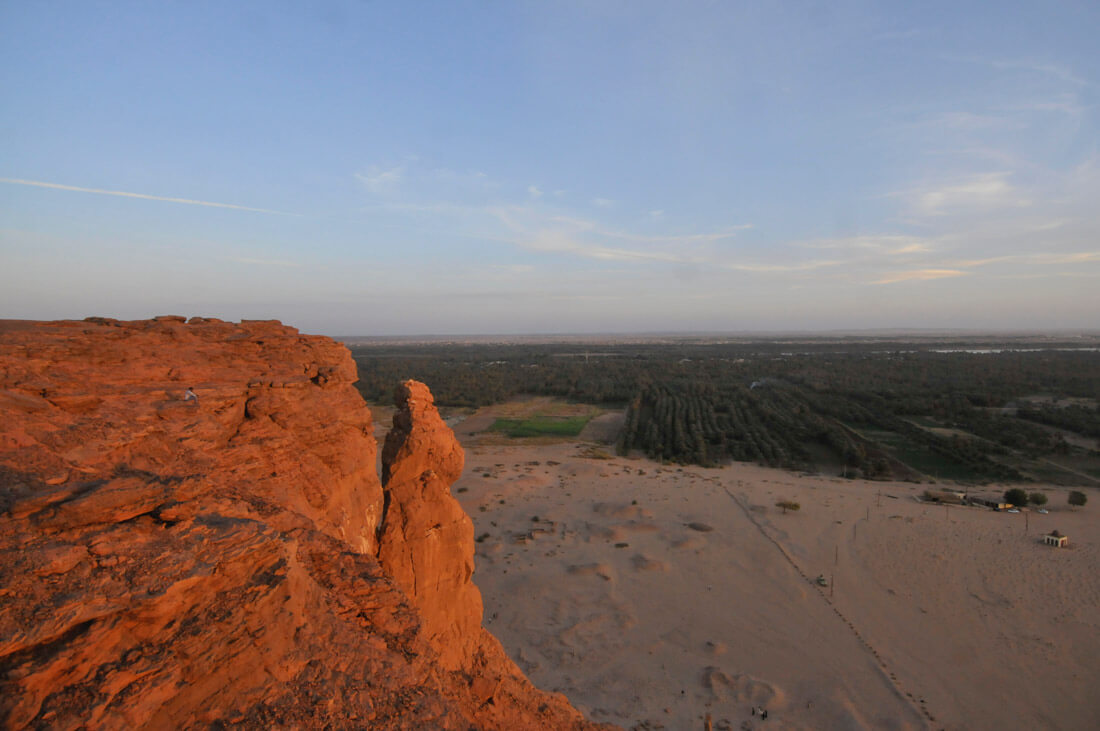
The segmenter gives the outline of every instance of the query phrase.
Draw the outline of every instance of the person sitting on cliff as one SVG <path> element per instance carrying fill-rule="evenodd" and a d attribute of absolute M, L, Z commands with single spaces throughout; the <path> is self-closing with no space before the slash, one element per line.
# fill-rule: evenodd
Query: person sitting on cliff
<path fill-rule="evenodd" d="M 197 406 L 198 400 L 197 394 L 194 392 L 193 387 L 188 387 L 184 395 L 184 401 L 189 402 L 193 401 Z"/>

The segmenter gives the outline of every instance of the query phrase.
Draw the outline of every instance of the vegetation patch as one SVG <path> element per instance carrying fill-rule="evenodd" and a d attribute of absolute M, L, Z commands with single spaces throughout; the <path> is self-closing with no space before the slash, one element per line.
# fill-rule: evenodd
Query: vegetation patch
<path fill-rule="evenodd" d="M 524 438 L 549 436 L 554 437 L 577 437 L 593 416 L 589 415 L 566 417 L 559 417 L 538 415 L 521 419 L 499 418 L 493 423 L 489 430 L 502 433 L 511 438 Z"/>
<path fill-rule="evenodd" d="M 914 469 L 933 478 L 968 482 L 980 482 L 984 476 L 982 472 L 967 465 L 897 432 L 879 429 L 864 429 L 860 434 L 888 448 L 895 457 Z"/>
<path fill-rule="evenodd" d="M 1041 481 L 1070 486 L 1095 485 L 1100 471 L 1100 360 L 1095 356 L 1098 339 L 956 338 L 949 335 L 892 339 L 873 338 L 739 339 L 684 338 L 674 341 L 611 340 L 600 345 L 599 357 L 579 357 L 576 343 L 427 344 L 354 346 L 359 372 L 358 387 L 367 399 L 385 399 L 396 382 L 412 377 L 430 384 L 439 406 L 494 409 L 479 415 L 497 437 L 577 439 L 592 441 L 612 442 L 619 456 L 640 452 L 659 462 L 717 467 L 735 460 L 865 479 L 941 479 L 988 483 Z M 614 420 L 589 420 L 608 409 L 623 413 Z"/>

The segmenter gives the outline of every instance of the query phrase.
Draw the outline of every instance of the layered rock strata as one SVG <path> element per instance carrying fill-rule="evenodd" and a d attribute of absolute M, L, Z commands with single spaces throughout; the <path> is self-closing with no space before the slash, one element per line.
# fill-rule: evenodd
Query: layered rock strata
<path fill-rule="evenodd" d="M 327 338 L 305 336 L 276 322 L 228 322 L 170 317 L 132 323 L 108 320 L 28 324 L 0 332 L 0 725 L 6 728 L 206 728 L 233 724 L 245 728 L 593 728 L 562 697 L 535 690 L 481 625 L 481 602 L 472 580 L 472 526 L 448 492 L 462 468 L 462 450 L 436 413 L 426 386 L 412 382 L 401 385 L 395 427 L 384 448 L 385 489 L 377 476 L 370 414 L 353 386 L 356 368 L 346 349 Z"/>

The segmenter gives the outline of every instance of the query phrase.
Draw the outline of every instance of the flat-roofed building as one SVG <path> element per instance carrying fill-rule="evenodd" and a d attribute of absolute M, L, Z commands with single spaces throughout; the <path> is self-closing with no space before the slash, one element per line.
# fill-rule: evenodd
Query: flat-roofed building
<path fill-rule="evenodd" d="M 1068 537 L 1062 534 L 1058 530 L 1054 530 L 1043 537 L 1043 541 L 1046 545 L 1050 545 L 1056 547 L 1064 547 L 1068 545 Z"/>
<path fill-rule="evenodd" d="M 976 495 L 971 495 L 968 499 L 969 503 L 973 505 L 979 505 L 991 508 L 995 510 L 1005 510 L 1011 508 L 1012 504 L 1004 500 L 1002 496 Z"/>

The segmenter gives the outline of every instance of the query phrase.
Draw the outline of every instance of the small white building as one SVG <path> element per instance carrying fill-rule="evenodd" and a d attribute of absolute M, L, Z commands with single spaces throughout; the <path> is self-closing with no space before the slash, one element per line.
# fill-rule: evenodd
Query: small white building
<path fill-rule="evenodd" d="M 1062 534 L 1058 530 L 1054 530 L 1049 534 L 1043 536 L 1043 542 L 1047 545 L 1058 547 L 1065 547 L 1068 543 L 1068 537 Z"/>

